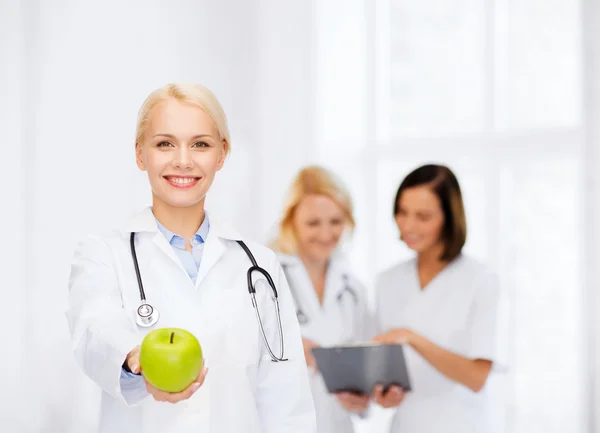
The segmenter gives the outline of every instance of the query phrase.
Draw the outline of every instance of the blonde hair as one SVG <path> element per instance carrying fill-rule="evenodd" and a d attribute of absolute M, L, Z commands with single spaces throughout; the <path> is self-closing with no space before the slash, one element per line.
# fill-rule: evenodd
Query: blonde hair
<path fill-rule="evenodd" d="M 231 150 L 230 135 L 226 116 L 223 109 L 215 95 L 208 89 L 200 84 L 190 83 L 171 83 L 153 91 L 146 99 L 139 110 L 136 131 L 136 143 L 141 143 L 147 127 L 151 111 L 157 104 L 169 98 L 173 98 L 178 101 L 188 103 L 196 106 L 204 111 L 211 119 L 218 131 L 220 141 L 225 143 L 224 147 L 227 156 Z"/>
<path fill-rule="evenodd" d="M 283 213 L 278 225 L 278 233 L 274 240 L 271 242 L 270 247 L 275 250 L 285 254 L 297 254 L 297 240 L 293 225 L 293 220 L 297 207 L 304 198 L 309 195 L 324 195 L 331 199 L 343 209 L 346 219 L 347 226 L 352 231 L 355 226 L 355 222 L 353 214 L 353 204 L 349 193 L 338 178 L 331 171 L 319 166 L 310 166 L 304 168 L 298 173 L 289 190 L 285 204 Z"/>

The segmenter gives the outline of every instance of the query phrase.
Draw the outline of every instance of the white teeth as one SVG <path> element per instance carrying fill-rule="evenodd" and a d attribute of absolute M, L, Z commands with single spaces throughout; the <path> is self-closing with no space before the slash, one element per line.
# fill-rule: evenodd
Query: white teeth
<path fill-rule="evenodd" d="M 193 182 L 197 179 L 193 178 L 169 178 L 169 180 L 175 183 L 180 184 L 188 184 Z"/>

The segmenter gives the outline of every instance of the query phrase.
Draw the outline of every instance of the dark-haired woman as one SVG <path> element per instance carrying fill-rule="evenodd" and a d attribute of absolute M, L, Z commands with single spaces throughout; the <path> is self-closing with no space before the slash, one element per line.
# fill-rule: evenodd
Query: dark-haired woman
<path fill-rule="evenodd" d="M 487 431 L 485 415 L 485 400 L 482 393 L 496 357 L 496 343 L 499 290 L 496 278 L 485 266 L 462 252 L 466 239 L 466 221 L 461 191 L 456 177 L 446 166 L 426 165 L 415 170 L 406 177 L 399 187 L 394 204 L 394 217 L 399 229 L 401 240 L 417 255 L 412 259 L 398 264 L 380 274 L 377 280 L 377 316 L 380 334 L 374 340 L 385 343 L 401 343 L 405 345 L 405 352 L 413 390 L 392 401 L 388 398 L 379 402 L 384 407 L 398 407 L 391 426 L 391 432 L 446 433 L 471 433 Z"/>

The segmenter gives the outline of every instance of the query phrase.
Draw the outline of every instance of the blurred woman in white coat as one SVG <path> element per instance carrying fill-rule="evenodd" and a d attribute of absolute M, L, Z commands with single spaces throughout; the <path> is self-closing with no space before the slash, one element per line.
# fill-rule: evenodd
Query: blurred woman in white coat
<path fill-rule="evenodd" d="M 447 167 L 436 165 L 426 165 L 410 173 L 399 186 L 393 206 L 394 216 L 402 239 L 408 247 L 416 253 L 416 257 L 396 265 L 379 275 L 377 283 L 377 318 L 380 334 L 375 340 L 385 343 L 403 343 L 406 348 L 407 362 L 413 390 L 398 401 L 384 406 L 389 407 L 399 405 L 391 426 L 391 433 L 417 432 L 422 433 L 478 433 L 488 431 L 485 425 L 485 398 L 481 395 L 493 365 L 497 360 L 496 342 L 499 290 L 496 278 L 485 266 L 461 252 L 466 240 L 467 228 L 461 192 L 457 179 Z"/>
<path fill-rule="evenodd" d="M 339 247 L 344 234 L 348 234 L 355 226 L 350 195 L 335 176 L 323 167 L 311 166 L 301 170 L 292 184 L 279 225 L 279 232 L 272 246 L 276 250 L 294 298 L 297 317 L 301 328 L 306 359 L 311 371 L 310 380 L 317 413 L 317 429 L 319 433 L 353 432 L 351 414 L 363 414 L 369 403 L 369 397 L 345 393 L 334 395 L 328 394 L 323 379 L 319 373 L 311 351 L 313 347 L 339 345 L 373 338 L 368 329 L 369 319 L 364 287 L 352 272 L 351 267 L 344 258 Z"/>
<path fill-rule="evenodd" d="M 151 93 L 139 112 L 135 147 L 137 167 L 147 172 L 152 192 L 152 206 L 140 212 L 113 232 L 85 237 L 77 246 L 70 276 L 67 314 L 75 357 L 83 372 L 102 390 L 100 428 L 103 433 L 148 433 L 315 432 L 316 424 L 300 332 L 292 299 L 283 273 L 274 253 L 265 247 L 243 239 L 235 230 L 208 214 L 204 209 L 205 198 L 230 149 L 230 138 L 225 115 L 215 96 L 207 88 L 192 84 L 170 84 Z M 174 393 L 157 389 L 146 380 L 140 360 L 140 343 L 150 330 L 172 327 L 182 328 L 194 334 L 201 344 L 207 366 L 187 389 Z M 249 282 L 247 275 L 254 262 L 265 272 L 253 272 Z M 280 314 L 273 295 L 277 289 Z M 260 312 L 261 324 L 256 320 L 255 307 Z M 249 298 L 255 289 L 255 300 Z"/>

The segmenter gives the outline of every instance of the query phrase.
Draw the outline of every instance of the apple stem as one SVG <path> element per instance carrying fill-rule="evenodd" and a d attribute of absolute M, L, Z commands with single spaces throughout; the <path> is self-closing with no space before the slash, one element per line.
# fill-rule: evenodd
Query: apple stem
<path fill-rule="evenodd" d="M 170 344 L 173 344 L 174 334 L 174 332 L 171 332 L 170 339 Z"/>

